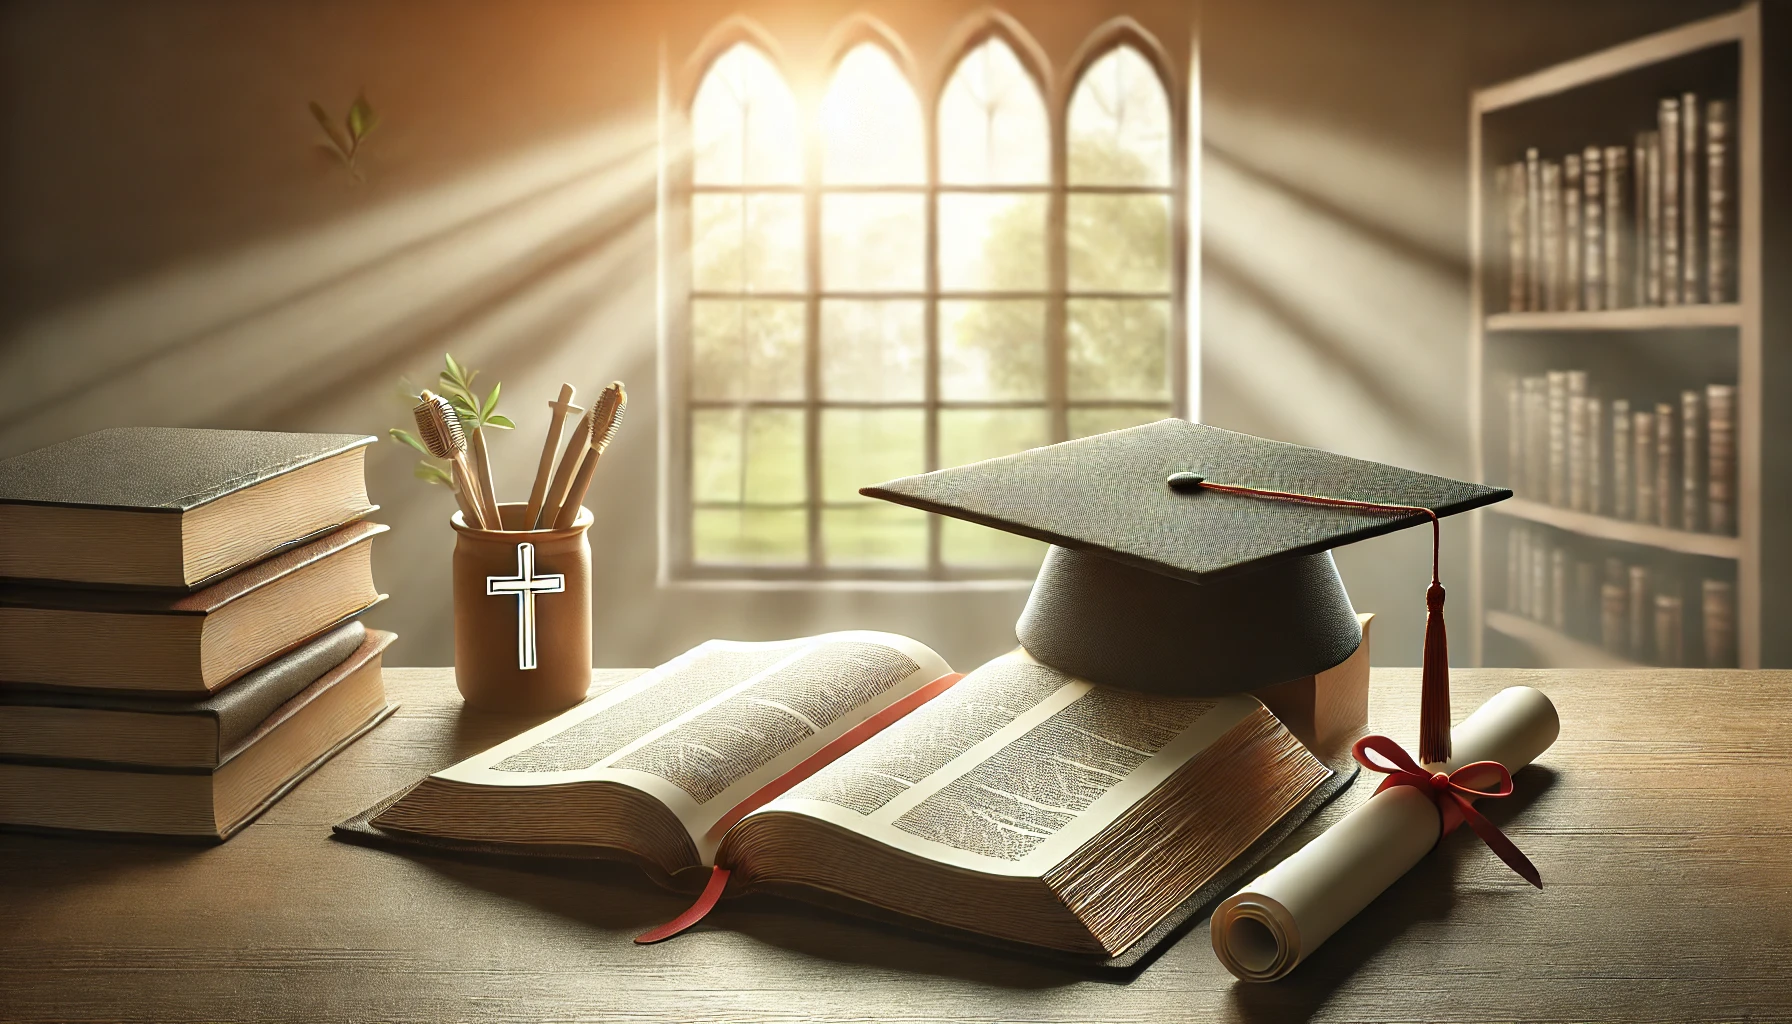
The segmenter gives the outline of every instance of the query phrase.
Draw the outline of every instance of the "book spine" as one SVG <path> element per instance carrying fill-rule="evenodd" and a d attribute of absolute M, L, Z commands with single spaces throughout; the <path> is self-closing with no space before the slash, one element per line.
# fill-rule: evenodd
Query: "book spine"
<path fill-rule="evenodd" d="M 1734 302 L 1735 294 L 1731 260 L 1731 228 L 1729 168 L 1730 106 L 1725 100 L 1714 100 L 1708 105 L 1705 118 L 1707 203 L 1706 208 L 1707 235 L 1706 242 L 1706 295 L 1708 303 Z"/>
<path fill-rule="evenodd" d="M 1657 594 L 1655 598 L 1654 632 L 1655 636 L 1655 664 L 1666 667 L 1681 667 L 1684 663 L 1684 618 L 1683 601 L 1680 596 L 1671 594 Z"/>
<path fill-rule="evenodd" d="M 1568 621 L 1570 635 L 1597 640 L 1600 634 L 1600 598 L 1598 568 L 1591 560 L 1579 559 L 1573 563 L 1573 602 Z"/>
<path fill-rule="evenodd" d="M 1605 213 L 1603 155 L 1600 147 L 1588 146 L 1582 156 L 1582 190 L 1583 204 L 1581 242 L 1584 253 L 1582 264 L 1583 281 L 1582 308 L 1593 312 L 1606 307 Z"/>
<path fill-rule="evenodd" d="M 1525 310 L 1534 311 L 1544 310 L 1543 295 L 1542 188 L 1541 163 L 1539 152 L 1535 147 L 1526 150 L 1524 162 L 1525 172 L 1525 243 L 1526 247 L 1525 268 Z"/>
<path fill-rule="evenodd" d="M 1605 441 L 1606 410 L 1602 398 L 1589 395 L 1585 401 L 1583 432 L 1585 437 L 1585 477 L 1586 511 L 1595 514 L 1609 514 L 1609 500 L 1606 494 L 1607 456 Z"/>
<path fill-rule="evenodd" d="M 1600 645 L 1607 651 L 1620 656 L 1628 656 L 1628 627 L 1627 588 L 1623 583 L 1603 582 L 1601 586 L 1600 619 Z"/>
<path fill-rule="evenodd" d="M 1582 267 L 1583 239 L 1582 165 L 1580 155 L 1568 154 L 1562 160 L 1561 270 L 1562 278 L 1560 289 L 1561 306 L 1564 311 L 1580 311 L 1584 282 Z"/>
<path fill-rule="evenodd" d="M 1736 533 L 1735 500 L 1736 430 L 1736 387 L 1728 385 L 1709 385 L 1706 390 L 1707 432 L 1707 527 L 1711 533 L 1730 535 Z"/>
<path fill-rule="evenodd" d="M 1549 584 L 1549 552 L 1546 544 L 1540 535 L 1532 535 L 1530 550 L 1531 580 L 1530 586 L 1531 594 L 1530 618 L 1540 622 L 1548 622 L 1550 615 L 1548 606 Z"/>
<path fill-rule="evenodd" d="M 1553 312 L 1563 311 L 1562 207 L 1561 164 L 1554 160 L 1544 160 L 1540 167 L 1542 204 L 1540 229 L 1542 244 L 1542 275 L 1543 309 Z"/>
<path fill-rule="evenodd" d="M 1661 291 L 1663 305 L 1676 305 L 1681 303 L 1680 224 L 1681 192 L 1680 183 L 1680 112 L 1678 98 L 1663 98 L 1658 106 L 1658 147 L 1660 171 L 1659 227 L 1661 242 Z"/>
<path fill-rule="evenodd" d="M 1506 400 L 1507 423 L 1506 467 L 1505 482 L 1515 491 L 1523 490 L 1525 431 L 1523 381 L 1515 376 L 1509 381 Z"/>
<path fill-rule="evenodd" d="M 1501 205 L 1502 218 L 1500 223 L 1504 244 L 1504 259 L 1507 290 L 1505 309 L 1509 312 L 1520 312 L 1524 310 L 1524 250 L 1522 190 L 1515 188 L 1514 165 L 1508 164 L 1495 168 L 1495 193 Z M 1518 180 L 1522 182 L 1522 165 L 1518 165 Z"/>
<path fill-rule="evenodd" d="M 1568 590 L 1569 574 L 1568 561 L 1565 549 L 1558 544 L 1552 546 L 1550 553 L 1550 609 L 1549 624 L 1559 632 L 1566 634 L 1568 630 L 1569 607 Z"/>
<path fill-rule="evenodd" d="M 1658 525 L 1669 528 L 1676 526 L 1679 518 L 1679 475 L 1677 471 L 1677 459 L 1680 436 L 1675 420 L 1676 410 L 1672 403 L 1657 403 L 1654 417 L 1656 434 L 1654 448 L 1656 462 L 1655 481 L 1656 508 L 1652 520 Z"/>
<path fill-rule="evenodd" d="M 1523 554 L 1522 541 L 1524 530 L 1522 525 L 1514 524 L 1507 531 L 1506 542 L 1505 608 L 1509 613 L 1523 615 L 1521 572 Z"/>
<path fill-rule="evenodd" d="M 1533 544 L 1532 530 L 1525 526 L 1518 526 L 1514 531 L 1518 536 L 1517 562 L 1513 570 L 1516 576 L 1517 605 L 1514 612 L 1527 618 L 1531 618 L 1534 599 L 1531 584 L 1531 552 Z"/>
<path fill-rule="evenodd" d="M 1646 662 L 1652 652 L 1652 614 L 1653 605 L 1650 574 L 1647 566 L 1628 566 L 1628 590 L 1626 604 L 1629 615 L 1628 646 L 1630 656 L 1636 660 Z"/>
<path fill-rule="evenodd" d="M 1632 479 L 1632 448 L 1630 437 L 1632 419 L 1628 401 L 1624 399 L 1614 399 L 1611 404 L 1611 488 L 1612 500 L 1610 514 L 1618 519 L 1633 519 L 1634 499 L 1634 483 Z"/>
<path fill-rule="evenodd" d="M 1550 370 L 1547 374 L 1547 473 L 1545 493 L 1547 504 L 1564 507 L 1567 503 L 1567 433 L 1568 377 L 1567 371 Z"/>
<path fill-rule="evenodd" d="M 1704 431 L 1703 394 L 1697 390 L 1684 390 L 1681 396 L 1680 422 L 1682 434 L 1680 447 L 1682 478 L 1680 528 L 1691 531 L 1700 531 L 1704 529 L 1706 494 L 1704 475 Z"/>
<path fill-rule="evenodd" d="M 1704 295 L 1701 253 L 1703 238 L 1701 219 L 1703 193 L 1698 185 L 1702 174 L 1703 155 L 1701 151 L 1700 106 L 1697 94 L 1688 91 L 1681 97 L 1680 114 L 1680 220 L 1681 234 L 1680 257 L 1681 272 L 1680 285 L 1681 302 L 1698 303 Z"/>
<path fill-rule="evenodd" d="M 1586 398 L 1580 395 L 1570 395 L 1568 401 L 1568 464 L 1567 507 L 1577 511 L 1588 511 L 1587 488 L 1588 476 L 1587 465 Z"/>
<path fill-rule="evenodd" d="M 1624 308 L 1635 303 L 1631 290 L 1634 276 L 1632 268 L 1633 230 L 1629 222 L 1630 201 L 1628 149 L 1621 146 L 1609 146 L 1604 151 L 1604 248 L 1604 307 L 1611 309 Z"/>
<path fill-rule="evenodd" d="M 1547 492 L 1548 446 L 1548 390 L 1546 377 L 1534 376 L 1525 379 L 1525 453 L 1524 457 L 1525 479 L 1524 493 L 1531 499 L 1544 502 Z"/>
<path fill-rule="evenodd" d="M 1734 585 L 1726 580 L 1707 579 L 1702 581 L 1702 621 L 1703 663 L 1705 667 L 1724 668 L 1736 666 L 1736 609 Z"/>
<path fill-rule="evenodd" d="M 1632 414 L 1632 473 L 1635 485 L 1633 508 L 1635 521 L 1646 523 L 1653 522 L 1656 509 L 1654 470 L 1656 466 L 1655 455 L 1655 428 L 1653 411 L 1639 411 Z"/>
<path fill-rule="evenodd" d="M 1645 182 L 1640 195 L 1643 206 L 1642 229 L 1646 249 L 1641 293 L 1645 305 L 1658 306 L 1663 304 L 1662 275 L 1663 257 L 1661 223 L 1661 153 L 1659 132 L 1648 132 L 1641 135 L 1638 147 L 1641 161 L 1645 168 Z"/>

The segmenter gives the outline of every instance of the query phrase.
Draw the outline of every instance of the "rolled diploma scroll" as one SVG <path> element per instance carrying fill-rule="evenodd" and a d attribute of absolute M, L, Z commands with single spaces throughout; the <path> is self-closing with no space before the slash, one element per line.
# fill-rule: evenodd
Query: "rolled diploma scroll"
<path fill-rule="evenodd" d="M 1236 977 L 1246 981 L 1271 981 L 1285 976 L 1340 928 L 1426 855 L 1440 838 L 1440 813 L 1429 797 L 1410 786 L 1398 786 L 1376 795 L 1303 848 L 1219 905 L 1211 918 L 1211 936 L 1216 955 Z M 1552 703 L 1538 690 L 1523 686 L 1504 689 L 1452 730 L 1452 758 L 1442 769 L 1447 772 L 1476 761 L 1497 761 L 1513 773 L 1531 762 L 1556 740 L 1560 724 Z M 1491 781 L 1462 779 L 1481 788 Z"/>

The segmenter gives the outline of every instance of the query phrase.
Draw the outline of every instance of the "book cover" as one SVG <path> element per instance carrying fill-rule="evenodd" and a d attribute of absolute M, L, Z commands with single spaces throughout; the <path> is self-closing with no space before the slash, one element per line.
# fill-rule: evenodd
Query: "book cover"
<path fill-rule="evenodd" d="M 1603 191 L 1604 209 L 1603 234 L 1604 270 L 1603 279 L 1605 308 L 1614 309 L 1635 305 L 1633 260 L 1634 246 L 1634 225 L 1631 220 L 1629 151 L 1623 146 L 1607 146 L 1604 152 L 1604 182 Z"/>
<path fill-rule="evenodd" d="M 1606 264 L 1605 243 L 1607 232 L 1605 221 L 1606 203 L 1604 197 L 1605 178 L 1602 149 L 1596 146 L 1588 146 L 1582 156 L 1582 187 L 1583 205 L 1581 235 L 1583 286 L 1581 296 L 1581 307 L 1592 312 L 1606 308 Z"/>
<path fill-rule="evenodd" d="M 1732 264 L 1730 162 L 1731 106 L 1726 100 L 1713 100 L 1707 105 L 1705 121 L 1706 157 L 1706 301 L 1714 303 L 1733 302 L 1736 297 Z"/>
<path fill-rule="evenodd" d="M 1705 203 L 1700 181 L 1703 175 L 1704 154 L 1701 150 L 1701 106 L 1696 92 L 1685 92 L 1680 100 L 1680 226 L 1681 230 L 1680 253 L 1681 278 L 1680 291 L 1683 303 L 1699 303 L 1704 295 L 1703 227 L 1701 217 Z"/>
<path fill-rule="evenodd" d="M 1659 166 L 1659 233 L 1661 241 L 1661 302 L 1665 305 L 1676 305 L 1682 302 L 1681 283 L 1681 207 L 1682 201 L 1681 178 L 1681 121 L 1678 97 L 1667 97 L 1660 101 L 1658 109 L 1658 144 L 1656 149 Z"/>

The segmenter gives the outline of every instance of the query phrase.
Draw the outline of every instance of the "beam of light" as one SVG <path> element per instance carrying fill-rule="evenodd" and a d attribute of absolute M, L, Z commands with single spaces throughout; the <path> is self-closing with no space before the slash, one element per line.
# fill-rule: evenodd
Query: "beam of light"
<path fill-rule="evenodd" d="M 0 378 L 25 384 L 0 392 L 0 451 L 23 450 L 99 427 L 124 423 L 296 427 L 328 420 L 330 389 L 383 388 L 420 353 L 432 364 L 445 340 L 473 323 L 499 329 L 510 302 L 536 301 L 529 289 L 612 240 L 629 237 L 638 276 L 649 286 L 656 133 L 652 118 L 616 121 L 541 145 L 432 189 L 409 193 L 340 220 L 192 261 L 26 322 L 0 345 Z M 321 407 L 288 420 L 282 395 L 326 393 Z"/>

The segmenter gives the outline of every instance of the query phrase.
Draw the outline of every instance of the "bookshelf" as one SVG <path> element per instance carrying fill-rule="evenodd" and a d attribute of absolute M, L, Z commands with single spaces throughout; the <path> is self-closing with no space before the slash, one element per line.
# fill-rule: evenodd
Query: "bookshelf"
<path fill-rule="evenodd" d="M 1616 46 L 1472 93 L 1469 114 L 1471 312 L 1468 405 L 1476 478 L 1518 489 L 1520 496 L 1471 516 L 1471 657 L 1474 663 L 1567 667 L 1624 667 L 1675 659 L 1703 665 L 1705 648 L 1730 652 L 1711 661 L 1748 668 L 1792 666 L 1792 570 L 1792 421 L 1779 398 L 1792 388 L 1792 301 L 1763 286 L 1763 269 L 1786 267 L 1788 196 L 1764 194 L 1763 185 L 1785 177 L 1784 138 L 1763 139 L 1763 124 L 1789 125 L 1788 72 L 1769 65 L 1763 54 L 1783 52 L 1787 16 L 1751 5 Z M 1598 167 L 1581 153 L 1631 147 L 1638 133 L 1657 127 L 1660 99 L 1696 92 L 1701 113 L 1714 98 L 1729 101 L 1729 289 L 1709 303 L 1703 286 L 1688 304 L 1649 304 L 1628 270 L 1623 303 L 1590 302 L 1566 284 L 1546 305 L 1541 287 L 1513 280 L 1515 258 L 1539 263 L 1528 237 L 1552 237 L 1515 213 L 1510 189 L 1516 181 L 1522 202 L 1540 194 L 1566 209 L 1551 192 L 1524 192 L 1526 150 L 1540 151 L 1566 185 L 1572 161 Z M 1733 386 L 1733 531 L 1707 533 L 1703 503 L 1695 530 L 1648 520 L 1639 511 L 1615 515 L 1611 466 L 1592 474 L 1607 495 L 1569 499 L 1551 466 L 1547 497 L 1517 454 L 1531 439 L 1516 438 L 1517 382 L 1553 371 L 1579 370 L 1577 388 L 1606 404 L 1587 407 L 1586 432 L 1613 423 L 1606 409 L 1616 397 L 1645 412 L 1680 407 L 1683 392 Z M 1672 418 L 1671 443 L 1708 456 L 1707 433 L 1682 445 L 1679 432 L 1689 419 L 1708 431 L 1708 406 Z M 1573 237 L 1578 259 L 1593 263 L 1593 237 L 1558 211 L 1555 238 Z M 1573 602 L 1571 615 L 1539 611 L 1551 600 Z M 1622 588 L 1641 613 L 1614 612 Z M 1608 464 L 1619 439 L 1608 432 L 1601 441 Z M 1708 635 L 1703 618 L 1708 603 L 1721 632 Z M 1668 638 L 1677 625 L 1684 643 L 1652 638 L 1657 625 Z M 1565 248 L 1555 249 L 1557 281 Z"/>

